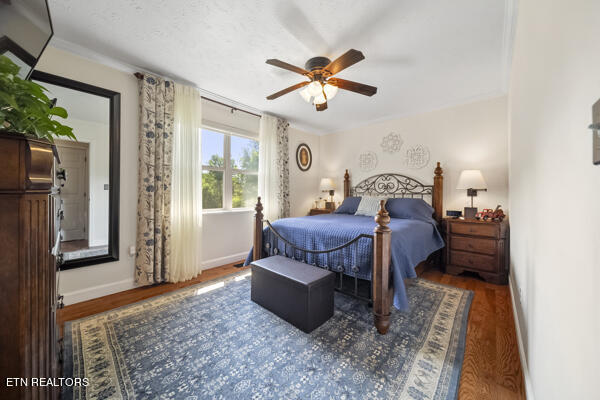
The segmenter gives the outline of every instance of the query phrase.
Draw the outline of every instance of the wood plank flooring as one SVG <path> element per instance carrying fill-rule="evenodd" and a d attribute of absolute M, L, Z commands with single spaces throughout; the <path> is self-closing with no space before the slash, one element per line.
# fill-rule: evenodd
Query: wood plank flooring
<path fill-rule="evenodd" d="M 459 391 L 459 400 L 483 400 L 526 399 L 524 384 L 519 356 L 510 294 L 508 286 L 500 286 L 487 283 L 476 278 L 447 275 L 434 268 L 419 271 L 421 278 L 457 287 L 472 290 L 474 295 L 469 317 L 465 353 Z M 184 283 L 158 285 L 133 289 L 65 307 L 58 314 L 58 322 L 62 332 L 64 322 L 88 316 L 181 288 L 221 277 L 247 268 L 235 268 L 233 263 L 204 271 L 199 277 Z"/>
<path fill-rule="evenodd" d="M 444 274 L 436 269 L 428 269 L 419 276 L 432 281 L 474 291 L 474 295 L 468 321 L 465 355 L 463 363 L 459 392 L 459 400 L 505 399 L 525 399 L 525 388 L 519 355 L 511 301 L 509 287 L 487 283 L 477 278 Z"/>

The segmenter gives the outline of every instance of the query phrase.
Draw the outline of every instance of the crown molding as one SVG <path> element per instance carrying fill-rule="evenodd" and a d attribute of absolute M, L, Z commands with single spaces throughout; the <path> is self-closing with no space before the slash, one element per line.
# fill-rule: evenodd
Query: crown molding
<path fill-rule="evenodd" d="M 349 128 L 344 128 L 331 131 L 327 131 L 309 124 L 305 124 L 299 121 L 287 119 L 291 127 L 311 133 L 318 136 L 324 136 L 359 129 L 378 124 L 399 119 L 415 116 L 447 109 L 471 104 L 482 101 L 490 100 L 506 96 L 508 94 L 504 91 L 492 91 L 472 96 L 465 97 L 454 101 L 451 101 L 428 107 L 422 107 L 400 113 L 385 116 L 380 118 L 367 121 Z"/>
<path fill-rule="evenodd" d="M 158 73 L 136 65 L 130 64 L 102 54 L 66 40 L 53 36 L 50 42 L 50 46 L 76 55 L 83 58 L 111 68 L 132 74 L 136 72 L 148 73 L 164 77 L 176 83 L 182 84 L 194 87 L 199 91 L 202 96 L 225 104 L 228 106 L 244 111 L 248 111 L 257 114 L 264 114 L 263 110 L 258 109 L 214 93 L 201 88 L 192 82 L 172 77 L 167 74 Z"/>

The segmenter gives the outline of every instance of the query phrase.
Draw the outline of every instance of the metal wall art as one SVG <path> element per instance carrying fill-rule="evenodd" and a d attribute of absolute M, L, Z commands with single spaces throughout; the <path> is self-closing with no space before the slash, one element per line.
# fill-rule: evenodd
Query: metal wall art
<path fill-rule="evenodd" d="M 403 141 L 400 135 L 394 133 L 390 133 L 382 139 L 381 146 L 382 150 L 389 153 L 394 153 L 399 152 L 402 146 Z"/>
<path fill-rule="evenodd" d="M 365 151 L 359 155 L 359 166 L 362 171 L 368 172 L 373 170 L 377 167 L 378 159 L 376 153 L 372 151 Z"/>
<path fill-rule="evenodd" d="M 424 167 L 428 165 L 430 157 L 430 152 L 427 146 L 421 145 L 417 145 L 417 146 L 407 149 L 405 159 L 405 163 L 408 168 L 415 169 L 419 169 Z"/>

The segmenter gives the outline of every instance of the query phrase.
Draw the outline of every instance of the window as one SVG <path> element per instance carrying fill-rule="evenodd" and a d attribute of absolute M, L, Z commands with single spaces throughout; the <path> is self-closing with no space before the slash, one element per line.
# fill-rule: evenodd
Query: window
<path fill-rule="evenodd" d="M 222 209 L 226 210 L 242 208 L 250 208 L 254 205 L 258 192 L 258 141 L 236 135 L 230 132 L 219 131 L 205 126 L 202 130 L 202 156 L 203 168 L 202 181 L 203 209 Z"/>

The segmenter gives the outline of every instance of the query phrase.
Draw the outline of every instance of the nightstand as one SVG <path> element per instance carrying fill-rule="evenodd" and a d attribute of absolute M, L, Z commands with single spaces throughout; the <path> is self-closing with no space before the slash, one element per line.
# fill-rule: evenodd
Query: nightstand
<path fill-rule="evenodd" d="M 445 219 L 446 247 L 446 272 L 455 275 L 468 271 L 478 273 L 480 277 L 487 281 L 497 284 L 507 284 L 509 267 L 509 245 L 508 240 L 509 228 L 507 219 L 501 222 L 488 222 L 476 220 Z"/>
<path fill-rule="evenodd" d="M 309 216 L 311 216 L 323 214 L 329 214 L 334 212 L 336 210 L 331 209 L 319 208 L 311 208 L 309 212 Z"/>

